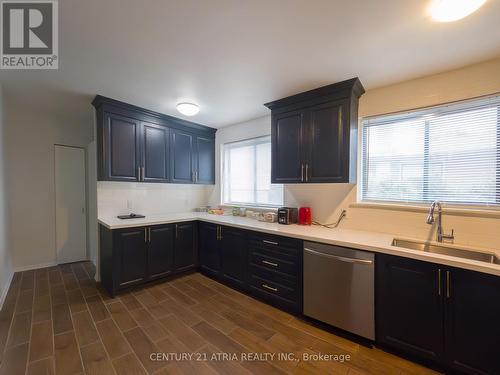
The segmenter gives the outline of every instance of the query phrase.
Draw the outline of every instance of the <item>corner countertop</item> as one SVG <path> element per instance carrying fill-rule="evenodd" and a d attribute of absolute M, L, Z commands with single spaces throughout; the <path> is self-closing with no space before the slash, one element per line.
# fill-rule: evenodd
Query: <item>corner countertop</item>
<path fill-rule="evenodd" d="M 250 230 L 315 242 L 353 248 L 377 253 L 381 253 L 441 264 L 500 276 L 500 265 L 443 255 L 396 247 L 391 245 L 394 238 L 403 238 L 395 234 L 390 234 L 374 232 L 343 229 L 330 229 L 318 226 L 283 225 L 275 223 L 261 222 L 250 218 L 191 212 L 189 213 L 176 213 L 156 215 L 150 215 L 144 218 L 122 220 L 115 217 L 99 217 L 99 223 L 109 229 L 119 229 L 191 221 L 196 220 L 235 227 Z M 465 249 L 489 252 L 493 252 L 500 256 L 500 251 L 475 247 L 466 246 Z M 453 246 L 459 248 L 463 246 L 455 244 Z"/>

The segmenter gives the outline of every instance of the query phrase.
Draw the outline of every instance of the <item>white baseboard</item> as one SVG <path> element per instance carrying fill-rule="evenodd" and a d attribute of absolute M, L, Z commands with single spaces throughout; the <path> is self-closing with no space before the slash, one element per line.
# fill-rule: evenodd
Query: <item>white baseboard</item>
<path fill-rule="evenodd" d="M 20 267 L 16 267 L 14 271 L 16 272 L 20 272 L 32 270 L 36 269 L 50 267 L 55 266 L 58 264 L 55 262 L 47 262 L 45 263 L 44 263 L 33 265 L 24 266 Z"/>
<path fill-rule="evenodd" d="M 9 276 L 8 277 L 8 281 L 5 286 L 4 288 L 5 289 L 1 291 L 0 300 L 0 311 L 3 307 L 3 305 L 9 289 L 11 285 L 14 273 L 15 272 L 11 271 Z"/>

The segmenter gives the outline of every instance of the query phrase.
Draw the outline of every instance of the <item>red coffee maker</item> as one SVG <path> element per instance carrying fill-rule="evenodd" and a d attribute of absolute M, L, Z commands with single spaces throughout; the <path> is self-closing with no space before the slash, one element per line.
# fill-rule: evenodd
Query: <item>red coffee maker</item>
<path fill-rule="evenodd" d="M 312 221 L 311 215 L 311 211 L 310 207 L 301 207 L 299 210 L 299 219 L 298 224 L 301 225 L 311 225 Z"/>

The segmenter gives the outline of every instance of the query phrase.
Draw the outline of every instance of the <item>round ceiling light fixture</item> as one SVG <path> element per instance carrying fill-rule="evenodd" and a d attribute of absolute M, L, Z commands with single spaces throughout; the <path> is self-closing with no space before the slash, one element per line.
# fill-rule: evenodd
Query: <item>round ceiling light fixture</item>
<path fill-rule="evenodd" d="M 181 102 L 176 105 L 176 109 L 182 114 L 188 116 L 192 116 L 196 115 L 199 111 L 200 109 L 198 105 L 193 103 L 187 102 Z"/>
<path fill-rule="evenodd" d="M 487 0 L 432 0 L 428 9 L 429 13 L 433 20 L 440 22 L 451 22 L 459 20 L 471 14 L 480 8 Z"/>

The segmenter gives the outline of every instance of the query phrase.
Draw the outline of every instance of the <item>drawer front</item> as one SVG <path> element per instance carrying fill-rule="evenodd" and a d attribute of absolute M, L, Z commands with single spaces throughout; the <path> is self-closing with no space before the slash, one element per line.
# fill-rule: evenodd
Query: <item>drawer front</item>
<path fill-rule="evenodd" d="M 296 289 L 282 284 L 275 281 L 271 281 L 256 274 L 252 274 L 249 281 L 251 289 L 255 291 L 260 295 L 265 297 L 269 299 L 276 300 L 277 303 L 284 302 L 293 305 L 298 305 L 298 294 Z"/>
<path fill-rule="evenodd" d="M 286 257 L 289 259 L 284 259 L 278 255 L 273 252 L 265 251 L 266 249 L 252 248 L 250 252 L 250 264 L 256 266 L 263 268 L 269 271 L 287 275 L 288 275 L 296 279 L 299 275 L 298 264 L 297 260 L 293 257 Z"/>
<path fill-rule="evenodd" d="M 300 284 L 297 277 L 277 272 L 274 270 L 269 270 L 263 267 L 250 264 L 249 269 L 249 276 L 250 278 L 254 275 L 261 278 L 286 286 L 293 289 L 297 289 Z"/>
<path fill-rule="evenodd" d="M 249 244 L 251 248 L 258 248 L 272 256 L 279 259 L 288 260 L 298 259 L 302 250 L 302 241 L 276 236 L 252 233 L 249 237 Z"/>

